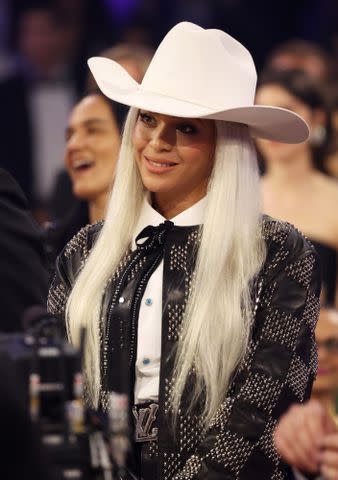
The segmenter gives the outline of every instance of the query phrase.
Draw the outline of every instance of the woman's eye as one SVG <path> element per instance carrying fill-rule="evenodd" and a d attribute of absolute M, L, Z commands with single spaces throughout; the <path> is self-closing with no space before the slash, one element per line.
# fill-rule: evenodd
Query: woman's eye
<path fill-rule="evenodd" d="M 142 123 L 144 123 L 146 125 L 151 126 L 155 124 L 155 118 L 150 115 L 146 113 L 140 112 L 139 117 Z"/>
<path fill-rule="evenodd" d="M 99 132 L 99 129 L 92 127 L 90 128 L 88 128 L 87 131 L 88 134 L 95 134 Z"/>
<path fill-rule="evenodd" d="M 177 127 L 177 128 L 181 133 L 186 134 L 193 134 L 197 132 L 197 128 L 193 125 L 189 124 L 182 124 Z"/>

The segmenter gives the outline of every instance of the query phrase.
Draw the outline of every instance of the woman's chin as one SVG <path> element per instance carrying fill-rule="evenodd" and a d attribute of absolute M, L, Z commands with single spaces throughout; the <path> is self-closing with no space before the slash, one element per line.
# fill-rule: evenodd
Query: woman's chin
<path fill-rule="evenodd" d="M 149 181 L 144 181 L 143 184 L 146 190 L 156 195 L 157 194 L 169 194 L 172 192 L 173 195 L 175 195 L 175 190 L 174 186 L 170 184 L 165 182 Z"/>
<path fill-rule="evenodd" d="M 97 194 L 98 193 L 94 190 L 84 185 L 79 185 L 73 184 L 73 195 L 80 200 L 88 201 L 94 198 Z"/>

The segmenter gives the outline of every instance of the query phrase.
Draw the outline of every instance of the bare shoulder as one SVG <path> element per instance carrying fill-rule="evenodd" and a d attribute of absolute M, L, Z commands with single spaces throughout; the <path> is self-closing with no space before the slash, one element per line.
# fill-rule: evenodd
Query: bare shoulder
<path fill-rule="evenodd" d="M 334 230 L 334 234 L 336 241 L 334 242 L 338 249 L 338 217 L 337 213 L 338 203 L 338 183 L 337 179 L 321 174 L 318 180 L 318 185 L 320 190 L 320 194 L 323 202 L 325 202 L 325 214 L 330 217 L 330 222 Z"/>
<path fill-rule="evenodd" d="M 324 174 L 321 173 L 317 175 L 317 186 L 321 189 L 322 193 L 328 197 L 328 199 L 332 198 L 332 201 L 337 201 L 338 199 L 338 180 L 334 178 Z"/>

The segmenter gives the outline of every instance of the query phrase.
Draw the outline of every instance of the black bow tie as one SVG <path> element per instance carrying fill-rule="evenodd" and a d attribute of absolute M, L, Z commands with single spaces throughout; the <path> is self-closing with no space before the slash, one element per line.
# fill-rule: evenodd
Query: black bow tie
<path fill-rule="evenodd" d="M 146 251 L 153 250 L 164 245 L 168 232 L 174 227 L 174 223 L 168 220 L 155 227 L 150 225 L 144 228 L 139 234 L 136 238 L 135 242 L 137 246 L 137 249 Z M 143 243 L 140 241 L 146 239 Z"/>

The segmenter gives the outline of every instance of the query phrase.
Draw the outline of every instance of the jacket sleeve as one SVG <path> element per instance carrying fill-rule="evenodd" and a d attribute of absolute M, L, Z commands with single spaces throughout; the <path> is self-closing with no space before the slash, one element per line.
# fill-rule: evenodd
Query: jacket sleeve
<path fill-rule="evenodd" d="M 292 229 L 282 249 L 272 242 L 268 259 L 262 277 L 264 279 L 253 328 L 251 344 L 245 359 L 229 390 L 228 394 L 195 453 L 188 458 L 180 472 L 175 476 L 175 480 L 222 480 L 248 480 L 254 478 L 264 480 L 292 478 L 292 474 L 281 461 L 274 447 L 273 440 L 273 431 L 279 417 L 292 403 L 305 401 L 310 395 L 317 365 L 317 353 L 314 335 L 314 331 L 319 311 L 320 275 L 317 256 L 312 246 L 296 230 Z"/>
<path fill-rule="evenodd" d="M 65 311 L 68 298 L 77 275 L 82 267 L 89 252 L 89 246 L 88 233 L 92 227 L 91 225 L 87 225 L 80 230 L 67 244 L 56 260 L 55 272 L 49 291 L 48 296 L 47 307 L 49 312 L 54 315 L 61 316 L 65 321 Z"/>

